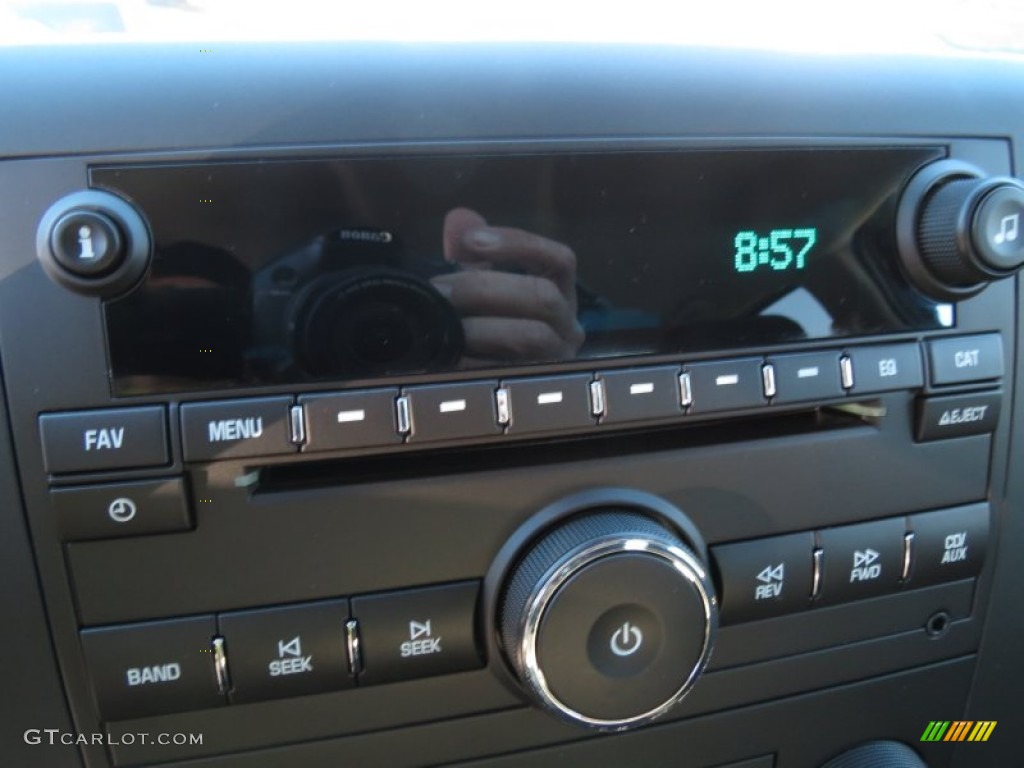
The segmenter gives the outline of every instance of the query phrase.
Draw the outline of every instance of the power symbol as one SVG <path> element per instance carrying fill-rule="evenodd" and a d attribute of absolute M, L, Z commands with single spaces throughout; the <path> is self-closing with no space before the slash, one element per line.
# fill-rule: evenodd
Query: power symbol
<path fill-rule="evenodd" d="M 610 649 L 615 656 L 624 657 L 630 656 L 639 650 L 643 641 L 643 635 L 642 630 L 626 621 L 612 634 L 610 642 Z"/>

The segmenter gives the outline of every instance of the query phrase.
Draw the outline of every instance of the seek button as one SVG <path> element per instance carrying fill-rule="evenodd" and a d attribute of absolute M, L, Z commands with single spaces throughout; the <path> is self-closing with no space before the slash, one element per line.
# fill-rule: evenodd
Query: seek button
<path fill-rule="evenodd" d="M 475 581 L 456 584 L 360 597 L 352 600 L 353 616 L 359 623 L 363 668 L 360 678 L 360 684 L 371 684 L 424 677 L 473 669 L 482 665 L 476 646 L 474 627 L 478 585 Z"/>

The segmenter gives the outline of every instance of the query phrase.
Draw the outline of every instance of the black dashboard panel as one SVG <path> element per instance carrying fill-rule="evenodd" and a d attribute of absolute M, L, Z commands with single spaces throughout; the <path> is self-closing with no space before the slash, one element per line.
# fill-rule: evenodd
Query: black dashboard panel
<path fill-rule="evenodd" d="M 0 598 L 13 631 L 0 636 L 9 664 L 2 701 L 5 760 L 12 765 L 401 766 L 687 765 L 696 768 L 815 768 L 864 741 L 899 740 L 931 767 L 1016 766 L 1022 716 L 1010 682 L 1020 676 L 1022 526 L 1019 277 L 963 282 L 937 294 L 901 228 L 919 171 L 949 169 L 923 194 L 909 238 L 944 185 L 1013 176 L 1024 133 L 1020 64 L 994 59 L 824 56 L 626 46 L 237 45 L 203 56 L 183 45 L 0 49 L 0 319 L 4 409 L 0 416 L 0 546 L 8 588 Z M 467 203 L 443 181 L 483 162 L 475 199 L 495 202 L 522 231 L 546 225 L 578 251 L 580 274 L 560 283 L 584 334 L 551 354 L 473 356 L 475 311 L 452 298 L 457 348 L 427 364 L 318 368 L 293 297 L 324 298 L 294 279 L 330 237 L 364 249 L 356 261 L 394 266 L 377 246 L 437 239 L 446 209 Z M 689 178 L 729 169 L 692 218 L 663 215 L 662 243 L 701 229 L 686 274 L 724 258 L 726 269 L 684 302 L 683 329 L 697 316 L 719 324 L 682 342 L 650 335 L 676 273 L 615 259 L 615 220 L 585 166 L 627 157 L 653 163 L 618 179 L 643 209 L 707 189 Z M 750 319 L 795 287 L 763 279 L 754 293 L 739 297 L 728 280 L 798 275 L 799 250 L 835 324 L 752 332 Z M 70 247 L 69 264 L 104 279 L 120 268 L 86 266 L 111 230 L 139 254 L 146 274 L 92 290 L 61 275 L 54 251 Z M 408 290 L 435 300 L 437 274 L 502 277 L 556 282 L 552 272 L 439 264 L 433 253 Z M 810 245 L 820 237 L 847 269 L 812 276 Z M 1014 202 L 997 214 L 990 246 L 1017 240 Z M 877 158 L 904 158 L 872 195 Z M 337 183 L 352 193 L 342 210 L 319 199 Z M 359 186 L 360 162 L 391 170 Z M 223 256 L 251 253 L 256 276 Z M 287 176 L 297 168 L 319 168 L 327 181 Z M 684 667 L 673 684 L 643 676 Z"/>

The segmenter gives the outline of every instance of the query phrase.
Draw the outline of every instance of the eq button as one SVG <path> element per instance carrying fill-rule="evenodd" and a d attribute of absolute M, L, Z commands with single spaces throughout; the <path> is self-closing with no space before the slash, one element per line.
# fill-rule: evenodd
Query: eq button
<path fill-rule="evenodd" d="M 905 389 L 914 389 L 923 386 L 923 372 L 920 351 L 917 344 L 900 344 L 896 345 L 873 346 L 850 349 L 849 357 L 852 362 L 853 382 L 850 391 L 854 394 L 875 393 Z"/>

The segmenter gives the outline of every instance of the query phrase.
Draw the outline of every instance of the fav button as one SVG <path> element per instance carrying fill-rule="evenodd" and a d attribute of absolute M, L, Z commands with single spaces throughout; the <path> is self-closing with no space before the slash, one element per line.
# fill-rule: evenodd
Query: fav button
<path fill-rule="evenodd" d="M 82 630 L 81 637 L 85 658 L 103 719 L 107 721 L 128 719 L 225 705 L 224 696 L 219 692 L 211 644 L 215 631 L 214 616 L 202 617 Z"/>
<path fill-rule="evenodd" d="M 129 536 L 189 530 L 191 522 L 183 481 L 180 477 L 161 480 L 55 489 L 51 491 L 51 500 L 58 519 L 58 523 L 63 540 L 83 540 Z"/>
<path fill-rule="evenodd" d="M 896 518 L 824 530 L 819 533 L 824 562 L 820 602 L 829 604 L 893 593 L 899 590 L 904 559 L 905 523 L 904 518 Z"/>
<path fill-rule="evenodd" d="M 296 447 L 291 441 L 289 429 L 289 410 L 292 401 L 290 397 L 272 397 L 267 398 L 184 404 L 181 409 L 184 457 L 186 461 L 202 461 L 270 455 L 295 452 Z"/>
<path fill-rule="evenodd" d="M 1003 349 L 1001 336 L 995 333 L 933 340 L 928 343 L 928 353 L 931 370 L 932 382 L 937 385 L 964 383 L 1000 378 L 1004 372 Z"/>
<path fill-rule="evenodd" d="M 475 640 L 475 616 L 478 587 L 476 581 L 456 584 L 359 597 L 352 600 L 352 613 L 359 626 L 362 669 L 359 680 L 361 684 L 372 684 L 431 676 L 479 668 L 481 664 Z"/>
<path fill-rule="evenodd" d="M 93 411 L 43 414 L 39 418 L 40 430 L 46 469 L 50 474 L 162 466 L 169 463 L 165 410 L 161 405 L 137 408 L 97 410 Z"/>
<path fill-rule="evenodd" d="M 352 687 L 354 682 L 350 674 L 346 636 L 346 624 L 348 620 L 348 601 L 340 599 L 299 605 L 222 614 L 219 618 L 219 628 L 225 640 L 232 681 L 231 702 L 235 704 L 284 697 L 318 693 Z"/>
<path fill-rule="evenodd" d="M 989 507 L 985 504 L 980 503 L 910 516 L 910 529 L 914 535 L 912 572 L 909 582 L 910 586 L 916 587 L 975 576 L 980 572 L 984 560 L 989 527 Z"/>

